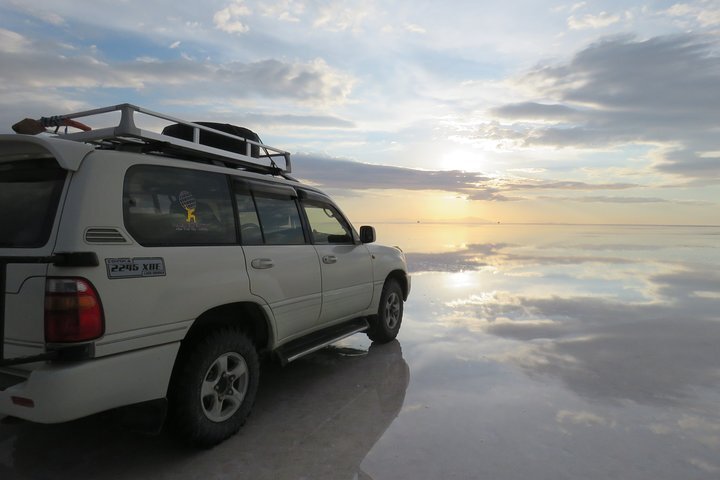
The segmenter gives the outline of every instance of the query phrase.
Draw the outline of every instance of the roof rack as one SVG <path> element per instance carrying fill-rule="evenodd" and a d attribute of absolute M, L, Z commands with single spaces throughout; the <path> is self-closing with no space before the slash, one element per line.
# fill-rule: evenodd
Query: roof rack
<path fill-rule="evenodd" d="M 291 170 L 290 153 L 246 138 L 156 112 L 126 103 L 112 106 L 52 117 L 42 119 L 50 121 L 59 126 L 61 121 L 121 111 L 120 123 L 115 126 L 74 133 L 61 134 L 62 139 L 98 144 L 104 146 L 136 145 L 146 150 L 185 155 L 219 161 L 229 166 L 241 167 L 254 172 L 266 173 L 288 177 Z M 189 141 L 137 127 L 135 123 L 135 114 L 141 114 L 180 124 L 192 128 L 193 141 Z M 201 130 L 227 137 L 233 140 L 245 142 L 246 152 L 242 154 L 199 143 Z M 264 153 L 252 157 L 251 150 L 254 146 Z M 279 167 L 274 160 L 284 158 L 285 168 Z M 260 163 L 267 159 L 268 164 Z"/>

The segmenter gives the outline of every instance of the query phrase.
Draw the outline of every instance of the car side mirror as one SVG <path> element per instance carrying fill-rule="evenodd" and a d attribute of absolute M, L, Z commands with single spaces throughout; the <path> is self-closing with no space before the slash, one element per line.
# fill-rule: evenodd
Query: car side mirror
<path fill-rule="evenodd" d="M 360 239 L 363 244 L 372 243 L 376 241 L 376 233 L 374 227 L 370 226 L 361 226 L 359 234 L 360 234 Z"/>

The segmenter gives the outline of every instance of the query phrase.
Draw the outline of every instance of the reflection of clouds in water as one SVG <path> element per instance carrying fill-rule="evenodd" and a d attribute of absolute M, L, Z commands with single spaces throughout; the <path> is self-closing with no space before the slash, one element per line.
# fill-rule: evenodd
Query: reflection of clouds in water
<path fill-rule="evenodd" d="M 533 298 L 501 292 L 476 295 L 446 304 L 453 311 L 444 317 L 456 327 L 462 326 L 471 331 L 480 331 L 501 337 L 528 342 L 524 348 L 517 348 L 493 355 L 495 359 L 516 363 L 532 376 L 541 375 L 559 379 L 575 392 L 589 399 L 610 401 L 631 400 L 642 404 L 663 405 L 676 404 L 693 396 L 695 389 L 720 383 L 720 349 L 716 346 L 720 334 L 720 298 L 696 296 L 697 291 L 720 291 L 720 274 L 710 267 L 697 268 L 650 276 L 648 280 L 658 294 L 657 300 L 643 303 L 623 302 L 613 299 L 586 296 Z"/>
<path fill-rule="evenodd" d="M 500 449 L 488 441 L 483 446 L 491 460 L 501 456 L 498 450 L 514 452 L 513 465 L 525 465 L 522 452 L 536 458 L 555 458 L 562 466 L 559 475 L 548 475 L 548 468 L 524 472 L 508 467 L 514 478 L 525 478 L 540 470 L 549 478 L 717 478 L 720 424 L 717 406 L 720 402 L 720 348 L 716 347 L 720 332 L 720 251 L 716 244 L 684 230 L 630 229 L 600 233 L 592 238 L 570 230 L 546 228 L 509 238 L 484 234 L 487 243 L 466 241 L 468 247 L 456 252 L 422 256 L 427 265 L 440 272 L 444 263 L 469 267 L 464 273 L 429 273 L 416 276 L 414 296 L 408 304 L 410 330 L 404 332 L 423 347 L 415 349 L 416 389 L 430 376 L 425 388 L 451 395 L 452 410 L 461 412 L 465 421 L 476 412 L 489 422 L 477 431 L 496 431 L 499 439 L 524 439 Z M 462 398 L 471 397 L 463 411 Z"/>
<path fill-rule="evenodd" d="M 502 254 L 502 250 L 511 245 L 502 243 L 501 244 L 474 244 L 468 245 L 463 249 L 451 252 L 433 253 L 407 253 L 406 258 L 411 272 L 424 272 L 428 271 L 447 272 L 457 272 L 477 269 L 489 265 L 486 259 L 496 257 Z"/>
<path fill-rule="evenodd" d="M 691 438 L 696 441 L 704 447 L 713 450 L 720 449 L 720 423 L 716 420 L 712 420 L 707 416 L 702 416 L 685 414 L 681 414 L 678 418 L 671 421 L 653 423 L 647 426 L 648 429 L 658 436 L 669 436 L 678 434 L 685 438 Z M 703 471 L 710 473 L 720 472 L 720 467 L 704 459 L 694 457 L 687 459 L 687 462 Z"/>
<path fill-rule="evenodd" d="M 621 244 L 604 243 L 600 244 L 569 244 L 557 243 L 549 246 L 553 248 L 557 248 L 574 250 L 597 251 L 656 251 L 661 249 L 672 248 L 668 246 L 656 245 Z"/>
<path fill-rule="evenodd" d="M 630 400 L 643 404 L 666 405 L 679 403 L 692 396 L 694 388 L 717 383 L 720 379 L 720 361 L 718 357 L 715 339 L 720 338 L 720 322 L 698 322 L 690 329 L 673 319 L 653 320 L 650 324 L 621 324 L 593 331 L 585 338 L 564 338 L 548 341 L 535 347 L 529 356 L 516 356 L 515 361 L 532 375 L 540 374 L 557 378 L 577 393 L 592 400 Z"/>
<path fill-rule="evenodd" d="M 471 244 L 460 250 L 448 252 L 432 253 L 407 253 L 406 256 L 411 273 L 424 272 L 456 272 L 474 270 L 491 265 L 524 265 L 573 265 L 591 263 L 614 264 L 634 264 L 638 260 L 617 256 L 590 255 L 579 253 L 574 255 L 566 254 L 539 254 L 514 252 L 510 249 L 517 246 L 509 243 L 494 243 L 490 244 Z"/>
<path fill-rule="evenodd" d="M 474 292 L 446 302 L 439 319 L 446 332 L 445 341 L 463 348 L 466 359 L 481 368 L 489 360 L 508 366 L 514 365 L 534 383 L 571 391 L 576 399 L 564 404 L 559 401 L 553 420 L 557 431 L 582 443 L 600 441 L 606 450 L 610 443 L 634 437 L 626 448 L 639 454 L 654 455 L 654 451 L 676 452 L 681 441 L 683 453 L 678 453 L 677 469 L 702 478 L 717 475 L 720 465 L 712 454 L 720 449 L 720 418 L 717 413 L 720 378 L 720 349 L 716 346 L 720 333 L 720 275 L 712 256 L 705 264 L 657 260 L 650 265 L 639 258 L 635 268 L 607 264 L 565 269 L 562 278 L 555 273 L 561 270 L 540 262 L 529 265 L 527 272 L 543 272 L 543 279 L 508 277 L 507 272 L 517 264 L 497 265 L 498 273 L 507 278 L 499 284 L 483 271 L 475 273 L 484 292 Z M 624 297 L 621 291 L 635 288 L 645 291 L 644 295 Z M 519 259 L 508 251 L 504 251 L 505 259 Z M 474 337 L 474 348 L 467 347 L 468 337 Z"/>
<path fill-rule="evenodd" d="M 704 300 L 717 305 L 718 296 L 717 295 L 720 291 L 720 273 L 714 268 L 706 267 L 654 276 L 653 280 L 658 286 L 657 292 L 665 297 L 685 303 L 693 303 L 685 306 L 693 306 L 702 301 L 697 298 Z"/>

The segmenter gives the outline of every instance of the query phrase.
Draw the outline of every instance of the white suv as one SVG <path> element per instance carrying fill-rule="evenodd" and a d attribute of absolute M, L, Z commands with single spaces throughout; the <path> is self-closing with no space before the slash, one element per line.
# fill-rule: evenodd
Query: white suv
<path fill-rule="evenodd" d="M 0 207 L 3 211 L 0 232 L 0 413 L 42 423 L 62 422 L 117 407 L 154 402 L 167 411 L 169 427 L 195 445 L 211 446 L 234 434 L 244 422 L 254 402 L 259 379 L 259 356 L 269 352 L 285 363 L 362 330 L 375 342 L 388 342 L 397 336 L 411 283 L 401 249 L 374 245 L 375 229 L 361 226 L 359 234 L 327 195 L 290 177 L 290 154 L 262 144 L 251 132 L 235 127 L 187 122 L 127 104 L 17 124 L 20 132 L 40 133 L 48 126 L 66 126 L 65 135 L 0 135 Z M 115 127 L 90 129 L 75 119 L 82 117 L 94 118 L 114 112 L 121 119 Z M 137 127 L 136 120 L 140 117 L 176 123 L 162 133 Z M 67 125 L 88 131 L 67 133 Z"/>

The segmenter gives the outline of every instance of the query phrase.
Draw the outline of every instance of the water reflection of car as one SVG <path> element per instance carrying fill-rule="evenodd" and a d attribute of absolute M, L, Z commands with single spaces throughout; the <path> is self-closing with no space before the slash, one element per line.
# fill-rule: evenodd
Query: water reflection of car
<path fill-rule="evenodd" d="M 274 369 L 266 374 L 264 380 L 268 387 L 267 398 L 270 404 L 256 407 L 265 415 L 280 423 L 284 422 L 300 435 L 288 451 L 282 451 L 283 458 L 273 465 L 273 478 L 326 478 L 339 479 L 370 478 L 361 471 L 360 464 L 399 414 L 404 402 L 410 376 L 409 368 L 403 357 L 400 343 L 394 341 L 386 345 L 372 344 L 368 351 L 339 347 L 325 349 L 284 369 Z M 271 430 L 264 434 L 270 442 L 274 434 Z M 266 392 L 262 392 L 260 400 L 264 400 Z"/>
<path fill-rule="evenodd" d="M 369 479 L 359 466 L 401 411 L 410 377 L 409 368 L 403 357 L 400 342 L 394 341 L 387 344 L 373 344 L 366 350 L 335 346 L 320 350 L 283 368 L 274 363 L 264 364 L 262 372 L 263 379 L 253 414 L 239 435 L 212 450 L 200 453 L 177 448 L 161 437 L 137 435 L 108 422 L 108 414 L 102 414 L 77 421 L 55 425 L 41 425 L 23 421 L 0 425 L 0 445 L 5 453 L 0 462 L 0 479 L 21 478 L 152 478 L 162 472 L 162 477 L 245 478 Z M 78 452 L 82 452 L 82 461 L 73 461 Z"/>

